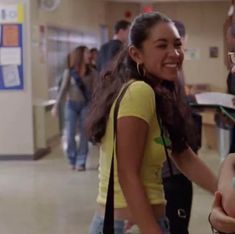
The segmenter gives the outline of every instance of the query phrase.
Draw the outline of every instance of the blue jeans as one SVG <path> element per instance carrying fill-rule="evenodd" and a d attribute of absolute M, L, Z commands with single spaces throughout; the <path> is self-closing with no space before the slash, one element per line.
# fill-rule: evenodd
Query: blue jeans
<path fill-rule="evenodd" d="M 87 112 L 87 107 L 85 103 L 86 102 L 80 102 L 69 100 L 68 100 L 65 107 L 66 123 L 65 122 L 67 145 L 67 149 L 66 151 L 70 164 L 74 166 L 76 165 L 81 166 L 85 165 L 88 152 L 88 140 L 85 134 L 84 126 L 84 122 Z M 77 131 L 77 125 L 79 126 L 80 138 L 79 146 L 77 147 L 76 141 L 75 138 Z"/>
<path fill-rule="evenodd" d="M 100 216 L 97 214 L 95 214 L 93 218 L 92 222 L 90 226 L 89 234 L 102 234 L 103 232 L 103 228 L 104 218 Z M 168 217 L 162 217 L 162 218 L 156 221 L 160 227 L 163 233 L 164 234 L 170 234 L 170 229 L 169 220 L 166 218 Z M 121 220 L 115 220 L 114 223 L 114 234 L 124 234 L 125 232 L 125 222 Z"/>

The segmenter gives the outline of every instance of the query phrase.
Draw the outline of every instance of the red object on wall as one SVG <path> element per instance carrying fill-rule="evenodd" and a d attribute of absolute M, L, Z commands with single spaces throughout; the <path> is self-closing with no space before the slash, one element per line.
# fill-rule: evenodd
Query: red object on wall
<path fill-rule="evenodd" d="M 125 10 L 124 16 L 125 14 L 125 18 L 131 18 L 132 16 L 132 12 L 128 10 L 126 12 Z"/>
<path fill-rule="evenodd" d="M 144 6 L 143 8 L 143 12 L 146 13 L 154 12 L 153 11 L 153 7 L 151 6 Z"/>

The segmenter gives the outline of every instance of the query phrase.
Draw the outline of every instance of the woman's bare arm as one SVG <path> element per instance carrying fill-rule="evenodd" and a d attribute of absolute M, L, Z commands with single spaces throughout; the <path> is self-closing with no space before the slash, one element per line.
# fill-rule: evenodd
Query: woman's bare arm
<path fill-rule="evenodd" d="M 173 159 L 175 162 L 177 166 L 188 179 L 194 182 L 200 186 L 201 187 L 214 194 L 217 188 L 217 179 L 215 175 L 212 172 L 198 156 L 192 151 L 190 147 L 188 149 L 184 150 L 181 154 L 175 155 L 173 155 Z"/>
<path fill-rule="evenodd" d="M 117 153 L 118 171 L 118 175 L 119 181 L 128 205 L 135 220 L 140 229 L 142 234 L 162 234 L 160 228 L 157 224 L 152 210 L 148 200 L 146 196 L 145 190 L 141 181 L 140 176 L 140 170 L 145 148 L 146 140 L 149 126 L 145 121 L 139 118 L 135 117 L 123 117 L 118 119 L 117 134 Z"/>
<path fill-rule="evenodd" d="M 53 116 L 56 116 L 57 114 L 58 108 L 62 100 L 65 96 L 68 90 L 70 82 L 69 70 L 65 70 L 63 74 L 62 82 L 59 92 L 57 96 L 55 105 L 53 106 L 52 111 L 51 110 Z"/>
<path fill-rule="evenodd" d="M 56 102 L 58 106 L 60 104 L 62 99 L 63 99 L 65 95 L 68 90 L 69 85 L 70 81 L 69 71 L 67 70 L 65 70 L 63 75 L 61 87 L 57 96 Z"/>

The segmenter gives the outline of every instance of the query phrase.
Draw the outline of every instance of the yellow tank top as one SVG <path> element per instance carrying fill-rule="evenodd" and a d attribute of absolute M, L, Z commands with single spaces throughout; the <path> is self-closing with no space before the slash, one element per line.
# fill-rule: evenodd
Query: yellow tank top
<path fill-rule="evenodd" d="M 119 109 L 118 118 L 126 116 L 132 116 L 140 118 L 149 124 L 149 128 L 141 170 L 141 179 L 147 194 L 150 204 L 164 204 L 166 203 L 163 190 L 161 175 L 161 171 L 162 165 L 165 160 L 164 147 L 156 142 L 156 138 L 160 138 L 160 129 L 157 120 L 156 114 L 155 95 L 153 90 L 149 85 L 142 81 L 135 81 L 130 85 L 121 101 Z M 115 101 L 110 112 L 105 135 L 104 136 L 100 148 L 99 187 L 97 202 L 105 206 L 107 193 L 111 162 L 113 147 L 113 114 Z M 117 172 L 117 165 L 116 156 L 115 154 L 114 167 L 114 208 L 124 208 L 128 206 L 122 192 L 118 179 Z"/>

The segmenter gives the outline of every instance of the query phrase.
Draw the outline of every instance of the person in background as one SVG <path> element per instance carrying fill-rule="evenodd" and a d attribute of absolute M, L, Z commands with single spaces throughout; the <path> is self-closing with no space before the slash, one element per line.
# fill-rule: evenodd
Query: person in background
<path fill-rule="evenodd" d="M 171 227 L 171 234 L 188 234 L 188 228 L 190 219 L 191 211 L 193 190 L 192 186 L 192 182 L 177 169 L 173 161 L 166 161 L 163 168 L 162 172 L 164 189 L 167 202 L 166 209 L 166 215 L 169 219 Z M 191 146 L 192 150 L 197 153 L 200 147 L 201 131 L 201 118 L 199 114 L 193 113 L 193 119 L 195 126 L 195 142 Z M 178 31 L 181 38 L 182 43 L 182 47 L 185 51 L 186 47 L 186 33 L 184 24 L 182 22 L 174 20 L 174 23 Z M 180 82 L 182 82 L 182 87 L 185 87 L 184 74 L 183 72 L 182 74 Z M 191 95 L 186 97 L 190 103 Z M 181 91 L 184 92 L 184 89 Z"/>
<path fill-rule="evenodd" d="M 225 64 L 227 67 L 229 71 L 227 78 L 227 90 L 229 94 L 235 95 L 235 70 L 231 63 L 231 60 L 229 59 L 228 52 L 235 52 L 235 0 L 232 0 L 229 15 L 224 24 L 223 33 L 224 31 L 224 38 L 225 58 Z M 231 137 L 229 153 L 235 153 L 235 125 L 233 125 L 231 132 Z"/>
<path fill-rule="evenodd" d="M 91 48 L 90 51 L 90 64 L 92 68 L 97 69 L 96 64 L 98 52 L 98 49 L 96 48 Z"/>
<path fill-rule="evenodd" d="M 224 160 L 221 166 L 218 186 L 218 190 L 215 194 L 215 199 L 210 213 L 208 219 L 210 223 L 212 228 L 215 233 L 235 233 L 235 190 L 235 155 L 231 154 Z M 233 61 L 233 57 L 235 58 L 235 1 L 232 0 L 229 15 L 224 24 L 224 37 L 225 59 L 225 64 L 228 68 L 229 72 L 227 79 L 227 84 L 228 92 L 235 95 L 235 60 Z M 223 118 L 224 122 L 230 125 L 233 124 L 232 136 L 230 148 L 229 152 L 234 154 L 235 150 L 235 124 L 226 118 Z M 233 98 L 233 100 L 235 106 L 235 101 Z"/>
<path fill-rule="evenodd" d="M 165 201 L 161 175 L 161 170 L 165 157 L 165 148 L 161 143 L 166 136 L 171 143 L 171 156 L 179 169 L 191 180 L 212 193 L 216 191 L 217 179 L 209 169 L 192 150 L 189 143 L 192 137 L 191 131 L 190 111 L 185 102 L 185 98 L 179 90 L 180 83 L 178 77 L 181 73 L 184 54 L 182 48 L 182 43 L 178 32 L 172 20 L 158 12 L 144 13 L 136 18 L 130 28 L 128 47 L 123 50 L 103 75 L 100 80 L 101 85 L 94 93 L 87 121 L 87 130 L 89 138 L 93 143 L 100 144 L 99 177 L 98 207 L 90 228 L 90 234 L 102 233 L 104 222 L 105 209 L 112 156 L 114 157 L 114 219 L 115 234 L 124 234 L 124 221 L 127 220 L 132 223 L 137 224 L 142 234 L 170 234 L 170 229 L 168 220 L 165 215 Z M 118 96 L 123 88 L 127 89 L 121 100 L 117 115 L 116 136 L 114 134 L 114 107 Z"/>
<path fill-rule="evenodd" d="M 228 63 L 230 67 L 230 71 L 227 78 L 227 89 L 229 94 L 231 94 L 235 95 L 235 70 L 233 65 L 230 59 L 228 59 Z M 235 52 L 235 23 L 228 28 L 227 35 L 227 43 L 228 53 L 232 53 Z M 235 153 L 235 125 L 233 125 L 231 135 L 231 142 L 230 146 L 229 153 Z"/>
<path fill-rule="evenodd" d="M 116 22 L 114 26 L 114 34 L 113 39 L 102 45 L 99 51 L 97 59 L 97 68 L 98 72 L 100 72 L 105 69 L 108 64 L 112 62 L 111 61 L 121 50 L 128 39 L 128 34 L 130 23 L 129 21 L 124 20 L 120 20 Z"/>
<path fill-rule="evenodd" d="M 215 194 L 215 200 L 213 205 L 212 210 L 208 218 L 212 228 L 216 232 L 214 233 L 218 233 L 225 234 L 223 233 L 234 234 L 235 232 L 235 177 L 235 154 L 229 154 L 223 162 L 220 168 L 220 172 L 218 184 L 218 190 Z"/>
<path fill-rule="evenodd" d="M 72 169 L 76 169 L 83 172 L 86 168 L 86 160 L 88 153 L 88 140 L 85 134 L 84 129 L 84 121 L 87 115 L 87 107 L 89 102 L 93 87 L 93 82 L 96 78 L 96 73 L 89 65 L 89 57 L 90 53 L 88 48 L 85 46 L 80 46 L 75 49 L 71 55 L 71 63 L 68 69 L 65 70 L 64 75 L 61 86 L 59 92 L 57 96 L 56 102 L 52 110 L 52 115 L 57 116 L 59 104 L 66 96 L 65 117 L 65 127 L 67 146 L 66 152 Z M 77 147 L 76 141 L 75 137 L 77 133 L 77 125 L 78 123 L 80 136 L 79 146 Z"/>

